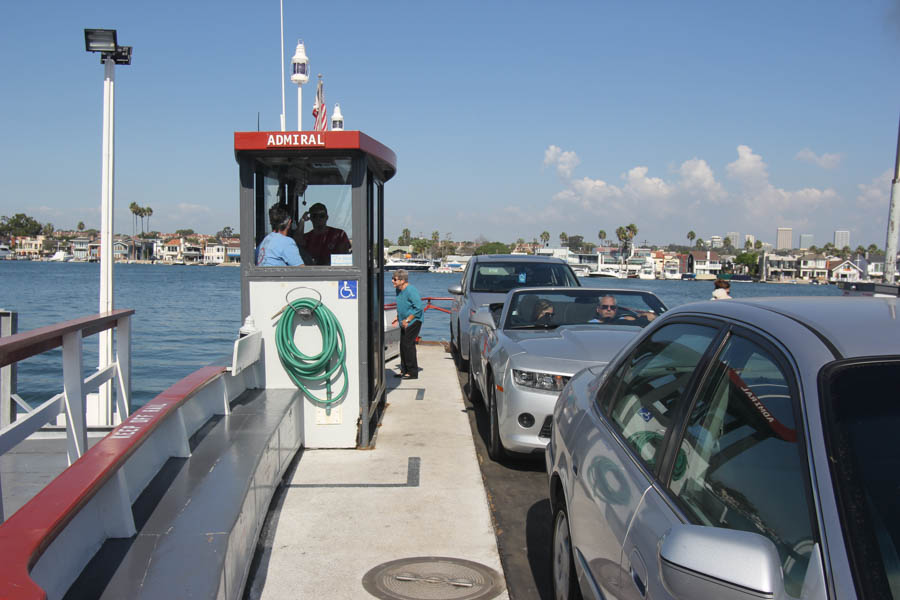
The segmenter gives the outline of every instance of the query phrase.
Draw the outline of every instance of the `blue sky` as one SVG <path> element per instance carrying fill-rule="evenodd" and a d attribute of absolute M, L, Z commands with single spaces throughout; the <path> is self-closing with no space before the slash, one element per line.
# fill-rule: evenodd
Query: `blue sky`
<path fill-rule="evenodd" d="M 900 0 L 852 2 L 501 2 L 497 1 L 301 3 L 285 0 L 285 58 L 289 62 L 298 38 L 304 39 L 313 75 L 323 73 L 328 111 L 341 104 L 347 129 L 359 129 L 391 147 L 398 155 L 398 174 L 386 187 L 386 235 L 394 240 L 404 228 L 427 237 L 435 230 L 456 240 L 529 241 L 547 230 L 556 243 L 561 232 L 597 242 L 597 233 L 635 222 L 639 241 L 685 243 L 688 229 L 704 239 L 734 231 L 774 243 L 779 225 L 813 235 L 816 246 L 831 241 L 835 229 L 850 229 L 852 246 L 884 243 L 900 106 Z M 153 207 L 152 229 L 167 231 L 188 227 L 207 234 L 238 224 L 237 173 L 232 147 L 233 131 L 263 129 L 279 130 L 281 95 L 278 2 L 191 1 L 117 2 L 17 2 L 5 7 L 0 32 L 2 143 L 0 147 L 0 216 L 24 212 L 60 228 L 99 227 L 102 70 L 98 56 L 84 52 L 84 27 L 117 28 L 120 44 L 134 46 L 133 64 L 116 70 L 116 232 L 131 233 L 130 202 Z M 286 83 L 287 129 L 296 128 L 296 86 Z M 310 128 L 314 85 L 304 86 L 304 123 Z"/>

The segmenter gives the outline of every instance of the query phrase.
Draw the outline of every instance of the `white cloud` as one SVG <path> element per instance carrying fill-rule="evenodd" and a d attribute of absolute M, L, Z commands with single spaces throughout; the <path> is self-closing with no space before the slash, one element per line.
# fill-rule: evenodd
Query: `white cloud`
<path fill-rule="evenodd" d="M 551 145 L 545 151 L 544 166 L 556 166 L 557 172 L 562 178 L 570 178 L 574 170 L 580 163 L 580 159 L 574 151 L 563 151 L 559 146 Z"/>
<path fill-rule="evenodd" d="M 681 187 L 688 192 L 698 192 L 705 196 L 712 201 L 716 201 L 725 198 L 727 194 L 721 184 L 716 180 L 712 170 L 704 159 L 694 158 L 683 162 L 678 171 L 681 176 Z"/>
<path fill-rule="evenodd" d="M 887 170 L 879 176 L 875 178 L 868 184 L 858 184 L 859 193 L 856 199 L 858 203 L 868 206 L 889 207 L 889 196 L 892 178 L 892 172 Z"/>
<path fill-rule="evenodd" d="M 794 159 L 813 164 L 825 169 L 832 169 L 838 166 L 842 159 L 842 155 L 838 153 L 825 153 L 820 156 L 815 154 L 810 148 L 804 148 L 803 150 L 799 151 Z"/>
<path fill-rule="evenodd" d="M 740 145 L 737 147 L 738 155 L 738 159 L 727 165 L 726 169 L 730 177 L 738 179 L 747 184 L 761 183 L 768 180 L 767 166 L 763 161 L 761 156 L 754 154 L 751 148 L 745 145 Z"/>
<path fill-rule="evenodd" d="M 631 169 L 623 176 L 627 182 L 625 187 L 627 191 L 640 200 L 657 201 L 667 199 L 672 193 L 672 187 L 659 177 L 647 177 L 648 169 L 646 166 L 638 166 Z"/>

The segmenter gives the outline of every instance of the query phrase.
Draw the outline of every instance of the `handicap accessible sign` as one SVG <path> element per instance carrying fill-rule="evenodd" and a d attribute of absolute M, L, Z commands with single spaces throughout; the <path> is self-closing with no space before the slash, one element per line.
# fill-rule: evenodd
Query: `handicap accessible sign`
<path fill-rule="evenodd" d="M 338 295 L 339 299 L 357 299 L 357 286 L 358 282 L 355 280 L 339 280 Z"/>

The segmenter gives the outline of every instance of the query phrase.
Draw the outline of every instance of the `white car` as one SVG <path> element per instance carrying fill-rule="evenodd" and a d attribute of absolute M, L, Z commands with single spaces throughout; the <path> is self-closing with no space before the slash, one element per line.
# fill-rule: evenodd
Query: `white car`
<path fill-rule="evenodd" d="M 551 415 L 558 395 L 573 374 L 585 368 L 605 364 L 647 325 L 667 309 L 654 294 L 646 291 L 559 287 L 555 288 L 517 288 L 507 293 L 505 302 L 479 308 L 471 318 L 470 337 L 469 394 L 471 399 L 484 401 L 490 420 L 489 455 L 495 460 L 501 460 L 507 450 L 519 453 L 542 452 L 550 438 Z"/>

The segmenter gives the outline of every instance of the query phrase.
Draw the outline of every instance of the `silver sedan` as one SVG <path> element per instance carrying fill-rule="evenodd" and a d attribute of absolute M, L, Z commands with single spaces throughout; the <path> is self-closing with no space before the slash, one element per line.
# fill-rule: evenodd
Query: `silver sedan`
<path fill-rule="evenodd" d="M 468 354 L 470 358 L 468 390 L 472 399 L 484 401 L 490 420 L 489 454 L 495 460 L 501 459 L 507 450 L 520 453 L 542 452 L 549 439 L 550 418 L 557 396 L 572 375 L 585 367 L 604 364 L 656 317 L 666 310 L 664 304 L 650 292 L 585 288 L 557 287 L 553 288 L 521 288 L 508 292 L 504 301 L 479 308 L 471 318 Z"/>
<path fill-rule="evenodd" d="M 552 438 L 546 450 L 553 529 L 553 579 L 555 598 L 660 599 L 900 598 L 900 513 L 897 509 L 900 484 L 900 446 L 895 442 L 900 425 L 900 324 L 897 299 L 804 297 L 693 303 L 676 308 L 654 322 L 605 367 L 588 368 L 574 376 L 560 395 L 553 414 Z"/>
<path fill-rule="evenodd" d="M 516 287 L 553 286 L 580 287 L 580 282 L 570 266 L 561 259 L 548 256 L 520 255 L 480 255 L 471 257 L 458 285 L 451 286 L 448 291 L 455 297 L 450 309 L 450 346 L 462 371 L 467 370 L 469 358 L 469 320 L 479 306 L 502 301 L 508 291 Z"/>

